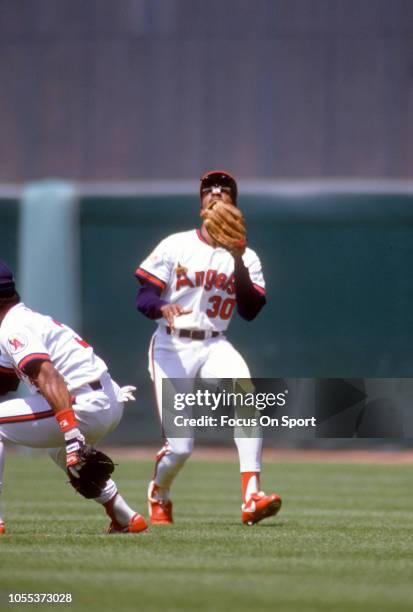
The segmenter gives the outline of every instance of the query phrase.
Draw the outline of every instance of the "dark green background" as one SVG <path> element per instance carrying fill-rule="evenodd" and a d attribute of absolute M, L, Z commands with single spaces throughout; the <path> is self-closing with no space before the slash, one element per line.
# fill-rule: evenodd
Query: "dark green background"
<path fill-rule="evenodd" d="M 250 324 L 234 316 L 228 336 L 246 359 L 255 377 L 336 377 L 340 378 L 413 377 L 413 283 L 411 269 L 413 250 L 413 197 L 409 195 L 336 194 L 332 193 L 310 195 L 277 195 L 242 197 L 239 203 L 246 215 L 250 245 L 261 258 L 267 284 L 268 303 L 258 318 Z M 199 200 L 190 196 L 149 197 L 89 197 L 81 200 L 82 333 L 108 363 L 113 376 L 122 384 L 137 384 L 139 401 L 127 408 L 126 417 L 112 441 L 151 442 L 159 439 L 157 420 L 153 413 L 152 387 L 147 369 L 147 350 L 155 324 L 137 312 L 134 305 L 137 284 L 133 271 L 161 239 L 174 232 L 187 230 L 199 225 Z M 11 200 L 2 200 L 0 204 L 1 257 L 15 267 L 17 262 L 17 204 Z"/>
<path fill-rule="evenodd" d="M 15 270 L 17 265 L 17 234 L 18 212 L 18 205 L 15 199 L 0 199 L 0 258 L 6 262 Z"/>
<path fill-rule="evenodd" d="M 410 196 L 319 194 L 315 196 L 266 196 L 241 198 L 240 205 L 246 214 L 250 246 L 260 255 L 267 283 L 268 304 L 256 320 L 250 324 L 234 316 L 229 333 L 230 339 L 246 358 L 255 377 L 413 377 L 411 349 L 413 342 L 413 283 L 410 269 L 413 251 L 413 202 Z M 160 240 L 173 232 L 191 229 L 199 224 L 197 199 L 189 197 L 148 197 L 144 198 L 85 198 L 81 205 L 82 250 L 83 333 L 107 360 L 115 377 L 122 383 L 135 383 L 139 388 L 139 403 L 129 409 L 121 431 L 127 441 L 152 439 L 157 425 L 152 412 L 153 402 L 151 385 L 147 369 L 147 348 L 156 325 L 135 311 L 134 302 L 137 285 L 133 275 L 135 268 Z"/>

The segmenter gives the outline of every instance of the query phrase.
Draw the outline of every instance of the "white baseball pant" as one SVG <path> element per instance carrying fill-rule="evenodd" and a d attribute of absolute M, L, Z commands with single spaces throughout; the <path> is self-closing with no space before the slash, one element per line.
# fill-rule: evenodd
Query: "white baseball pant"
<path fill-rule="evenodd" d="M 189 338 L 181 338 L 174 334 L 168 335 L 164 326 L 159 326 L 152 339 L 149 350 L 149 370 L 154 386 L 159 417 L 162 423 L 162 382 L 163 378 L 188 379 L 188 385 L 180 379 L 180 387 L 176 392 L 187 393 L 192 392 L 193 380 L 197 377 L 204 379 L 237 378 L 250 378 L 249 368 L 241 355 L 223 335 L 203 340 L 193 340 Z M 193 438 L 183 438 L 167 437 L 164 445 L 158 454 L 154 480 L 158 486 L 168 488 L 176 475 L 192 452 L 194 442 Z M 234 440 L 237 447 L 241 472 L 257 472 L 261 470 L 262 438 L 235 438 Z"/>
<path fill-rule="evenodd" d="M 0 493 L 2 488 L 5 458 L 5 445 L 9 443 L 34 448 L 46 448 L 57 465 L 66 471 L 66 453 L 63 435 L 60 430 L 53 412 L 46 400 L 40 395 L 34 395 L 24 398 L 14 399 L 0 403 Z M 118 401 L 119 387 L 106 372 L 101 378 L 102 389 L 95 391 L 86 385 L 75 390 L 71 393 L 75 398 L 73 408 L 79 423 L 79 428 L 89 444 L 96 444 L 106 435 L 116 428 L 123 414 L 123 403 Z M 113 497 L 117 490 L 114 482 L 110 479 L 102 493 L 96 501 L 104 503 Z"/>

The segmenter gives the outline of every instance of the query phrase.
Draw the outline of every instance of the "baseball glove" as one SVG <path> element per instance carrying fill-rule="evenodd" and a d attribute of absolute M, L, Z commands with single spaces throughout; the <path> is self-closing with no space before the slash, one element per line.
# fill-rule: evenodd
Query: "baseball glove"
<path fill-rule="evenodd" d="M 246 229 L 244 217 L 241 211 L 234 205 L 226 203 L 220 200 L 213 200 L 206 208 L 202 209 L 201 214 L 205 226 L 209 234 L 216 244 L 230 251 L 233 255 L 238 254 L 243 254 L 246 247 Z"/>
<path fill-rule="evenodd" d="M 95 498 L 100 496 L 106 484 L 115 468 L 113 461 L 104 453 L 90 446 L 86 445 L 80 452 L 80 459 L 81 465 L 77 470 L 77 477 L 71 471 L 67 470 L 71 484 L 80 494 L 86 498 Z"/>

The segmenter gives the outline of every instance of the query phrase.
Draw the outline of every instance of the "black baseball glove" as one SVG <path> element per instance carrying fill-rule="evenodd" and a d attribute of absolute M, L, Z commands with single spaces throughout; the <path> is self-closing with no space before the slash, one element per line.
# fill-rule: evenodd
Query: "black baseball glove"
<path fill-rule="evenodd" d="M 96 498 L 100 496 L 105 486 L 115 469 L 115 465 L 110 457 L 104 453 L 86 444 L 79 452 L 79 463 L 75 473 L 73 470 L 67 470 L 71 485 L 85 498 Z"/>

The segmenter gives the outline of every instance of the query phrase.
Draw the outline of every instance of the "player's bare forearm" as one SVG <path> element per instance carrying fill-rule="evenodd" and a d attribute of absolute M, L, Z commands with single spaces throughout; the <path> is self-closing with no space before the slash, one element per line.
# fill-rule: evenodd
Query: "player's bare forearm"
<path fill-rule="evenodd" d="M 39 361 L 29 365 L 27 373 L 38 389 L 55 413 L 66 410 L 71 409 L 72 405 L 71 398 L 64 379 L 54 367 L 50 361 Z"/>
<path fill-rule="evenodd" d="M 63 378 L 50 361 L 43 361 L 39 362 L 34 362 L 30 369 L 29 375 L 38 388 L 40 392 L 54 411 L 58 425 L 64 437 L 66 448 L 66 467 L 73 478 L 79 478 L 78 470 L 81 469 L 83 462 L 83 452 L 85 448 L 85 438 L 79 429 L 77 419 L 72 407 L 72 401 L 65 382 Z"/>

